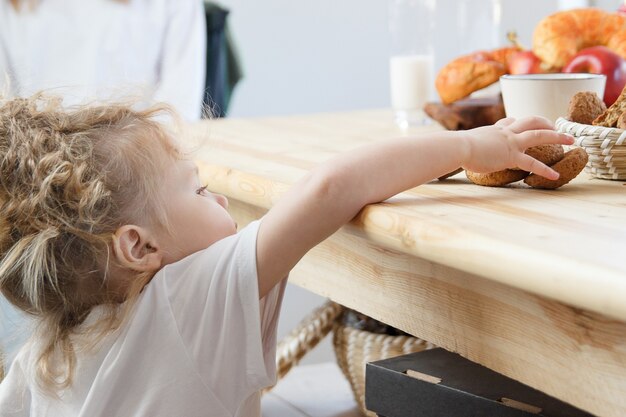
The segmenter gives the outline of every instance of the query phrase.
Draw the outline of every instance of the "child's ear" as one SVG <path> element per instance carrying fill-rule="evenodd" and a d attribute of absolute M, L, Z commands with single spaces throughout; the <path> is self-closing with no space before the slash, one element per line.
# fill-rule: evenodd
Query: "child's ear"
<path fill-rule="evenodd" d="M 163 254 L 153 235 L 146 229 L 133 225 L 124 225 L 117 229 L 113 237 L 113 247 L 115 256 L 118 262 L 124 267 L 141 272 L 156 272 L 161 267 Z"/>

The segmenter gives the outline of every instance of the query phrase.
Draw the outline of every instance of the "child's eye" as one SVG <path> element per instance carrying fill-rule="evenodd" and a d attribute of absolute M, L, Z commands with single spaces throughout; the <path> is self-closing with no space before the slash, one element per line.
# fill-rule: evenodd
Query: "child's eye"
<path fill-rule="evenodd" d="M 208 185 L 204 185 L 196 190 L 196 194 L 201 195 L 205 193 L 207 191 Z"/>

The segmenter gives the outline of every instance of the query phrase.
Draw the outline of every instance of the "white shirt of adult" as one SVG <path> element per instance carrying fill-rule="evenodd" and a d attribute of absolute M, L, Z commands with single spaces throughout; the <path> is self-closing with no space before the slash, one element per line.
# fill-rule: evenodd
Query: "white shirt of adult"
<path fill-rule="evenodd" d="M 126 1 L 104 0 L 38 0 L 34 8 L 29 7 L 30 0 L 23 0 L 20 11 L 16 11 L 9 0 L 0 0 L 0 91 L 9 96 L 27 96 L 43 89 L 63 96 L 65 104 L 70 105 L 99 100 L 127 98 L 149 104 L 156 101 L 169 102 L 186 120 L 196 120 L 200 118 L 205 82 L 206 58 L 206 22 L 202 0 L 130 0 Z"/>
<path fill-rule="evenodd" d="M 71 388 L 60 393 L 60 401 L 43 394 L 33 380 L 33 349 L 31 344 L 21 350 L 4 381 L 0 385 L 0 416 L 78 417 L 170 417 L 175 416 L 196 417 L 260 417 L 260 390 L 275 381 L 276 327 L 286 279 L 259 302 L 256 266 L 256 241 L 259 224 L 258 220 L 240 232 L 159 271 L 140 295 L 131 318 L 121 329 L 107 337 L 93 354 L 78 353 L 75 379 Z"/>

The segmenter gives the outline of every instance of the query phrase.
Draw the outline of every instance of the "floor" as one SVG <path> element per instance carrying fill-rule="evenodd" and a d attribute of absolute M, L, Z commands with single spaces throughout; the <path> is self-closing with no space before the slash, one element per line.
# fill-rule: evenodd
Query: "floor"
<path fill-rule="evenodd" d="M 306 365 L 299 365 L 293 368 L 270 392 L 265 394 L 262 399 L 262 417 L 362 417 L 355 401 L 349 384 L 335 362 L 325 362 L 320 364 Z"/>

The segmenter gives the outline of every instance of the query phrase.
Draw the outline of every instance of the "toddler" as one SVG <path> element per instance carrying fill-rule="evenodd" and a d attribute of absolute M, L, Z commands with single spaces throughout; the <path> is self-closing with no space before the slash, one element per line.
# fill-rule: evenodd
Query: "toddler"
<path fill-rule="evenodd" d="M 559 174 L 524 153 L 525 148 L 546 143 L 571 144 L 573 138 L 556 132 L 545 118 L 504 119 L 492 126 L 466 131 L 432 133 L 423 137 L 386 140 L 340 156 L 311 170 L 261 219 L 237 232 L 225 197 L 211 193 L 199 180 L 196 165 L 182 152 L 170 131 L 154 119 L 164 110 L 160 106 L 139 112 L 121 104 L 63 109 L 56 99 L 40 96 L 0 101 L 0 289 L 10 302 L 36 319 L 38 326 L 31 340 L 21 349 L 0 387 L 0 416 L 158 417 L 163 416 L 260 416 L 260 390 L 274 382 L 276 325 L 285 283 L 290 270 L 306 252 L 355 216 L 365 205 L 375 203 L 461 167 L 480 173 L 518 167 L 555 180 Z"/>

